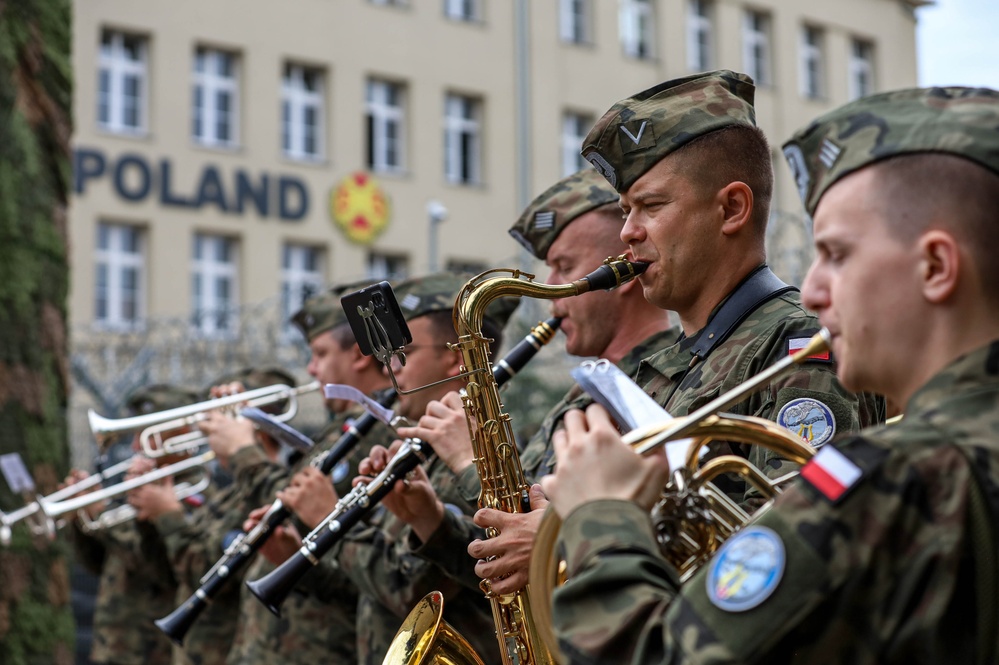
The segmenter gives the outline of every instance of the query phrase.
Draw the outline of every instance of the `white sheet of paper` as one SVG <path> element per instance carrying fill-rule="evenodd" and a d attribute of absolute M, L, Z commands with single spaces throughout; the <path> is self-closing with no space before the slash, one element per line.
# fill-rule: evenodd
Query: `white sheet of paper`
<path fill-rule="evenodd" d="M 356 402 L 362 405 L 379 420 L 387 425 L 391 425 L 392 420 L 395 416 L 394 411 L 381 405 L 376 401 L 372 399 L 359 390 L 351 386 L 340 384 L 326 384 L 324 387 L 324 393 L 327 399 L 344 399 Z"/>
<path fill-rule="evenodd" d="M 0 469 L 11 491 L 15 493 L 32 492 L 35 490 L 35 485 L 19 453 L 10 453 L 8 454 L 0 455 Z"/>

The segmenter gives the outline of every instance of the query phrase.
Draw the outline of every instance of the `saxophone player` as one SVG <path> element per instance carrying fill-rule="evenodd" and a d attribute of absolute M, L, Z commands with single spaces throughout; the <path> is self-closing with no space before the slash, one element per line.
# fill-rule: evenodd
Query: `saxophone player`
<path fill-rule="evenodd" d="M 661 456 L 640 458 L 622 445 L 599 408 L 567 415 L 566 437 L 555 440 L 559 466 L 543 484 L 564 522 L 561 540 L 567 554 L 569 581 L 554 593 L 554 619 L 564 649 L 575 662 L 672 663 L 979 663 L 996 662 L 996 546 L 999 470 L 999 317 L 995 203 L 999 190 L 999 92 L 990 89 L 936 88 L 894 91 L 863 98 L 821 116 L 783 146 L 807 211 L 813 216 L 817 255 L 803 284 L 803 301 L 829 330 L 841 380 L 849 389 L 877 391 L 905 409 L 901 424 L 871 428 L 823 448 L 769 510 L 736 535 L 681 589 L 651 538 L 640 483 L 658 487 L 667 470 Z"/>

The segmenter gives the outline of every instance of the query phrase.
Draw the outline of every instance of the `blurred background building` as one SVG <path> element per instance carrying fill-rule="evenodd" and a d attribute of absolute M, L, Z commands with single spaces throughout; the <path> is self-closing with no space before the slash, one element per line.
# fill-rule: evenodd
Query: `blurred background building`
<path fill-rule="evenodd" d="M 302 372 L 308 354 L 284 322 L 307 295 L 334 281 L 408 275 L 441 268 L 478 270 L 498 266 L 537 268 L 505 233 L 523 206 L 555 180 L 586 165 L 578 155 L 581 139 L 595 120 L 616 100 L 665 80 L 719 67 L 746 72 L 756 80 L 758 121 L 774 145 L 777 188 L 769 241 L 772 265 L 783 279 L 799 283 L 810 259 L 809 225 L 778 147 L 790 132 L 821 112 L 866 93 L 917 84 L 915 33 L 918 0 L 289 0 L 274 2 L 239 0 L 76 0 L 74 21 L 75 111 L 74 195 L 71 210 L 74 411 L 78 461 L 87 464 L 92 451 L 81 414 L 89 406 L 113 415 L 127 390 L 154 379 L 200 385 L 225 371 L 269 358 Z"/>

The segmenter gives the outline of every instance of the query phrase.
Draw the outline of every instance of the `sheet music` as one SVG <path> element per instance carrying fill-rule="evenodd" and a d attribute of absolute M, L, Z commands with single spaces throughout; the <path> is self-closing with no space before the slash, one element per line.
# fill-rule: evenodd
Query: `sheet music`
<path fill-rule="evenodd" d="M 393 410 L 383 406 L 376 401 L 372 399 L 359 390 L 351 386 L 340 384 L 326 384 L 324 387 L 324 393 L 327 399 L 344 399 L 356 402 L 362 405 L 373 415 L 380 421 L 390 426 L 395 415 Z"/>
<path fill-rule="evenodd" d="M 8 454 L 0 455 L 0 470 L 12 492 L 16 493 L 29 492 L 34 492 L 35 488 L 35 484 L 22 459 L 19 453 L 10 453 Z"/>

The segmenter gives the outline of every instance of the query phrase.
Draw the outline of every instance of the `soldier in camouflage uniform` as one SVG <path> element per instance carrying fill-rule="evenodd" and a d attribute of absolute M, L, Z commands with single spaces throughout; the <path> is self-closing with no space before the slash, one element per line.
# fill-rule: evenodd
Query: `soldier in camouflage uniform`
<path fill-rule="evenodd" d="M 499 662 L 490 610 L 481 592 L 464 589 L 446 577 L 434 566 L 412 554 L 401 537 L 405 524 L 387 512 L 382 511 L 344 537 L 310 574 L 309 585 L 323 587 L 319 576 L 344 574 L 355 583 L 361 594 L 358 606 L 358 663 L 381 663 L 402 621 L 422 597 L 434 589 L 445 595 L 444 618 L 470 641 L 487 663 Z M 408 390 L 457 375 L 461 364 L 460 354 L 447 349 L 446 343 L 456 341 L 451 317 L 456 296 L 469 276 L 440 273 L 430 276 L 410 279 L 394 288 L 402 311 L 408 322 L 414 340 L 407 348 L 407 361 L 404 369 L 394 365 L 400 388 Z M 450 510 L 471 515 L 476 505 L 463 500 L 456 487 L 456 477 L 439 457 L 433 457 L 414 477 L 413 482 L 429 482 Z M 453 386 L 447 383 L 400 397 L 398 413 L 413 421 L 425 412 L 428 403 L 452 390 Z M 494 346 L 501 344 L 502 329 L 517 303 L 517 299 L 503 298 L 494 302 L 487 311 L 483 334 L 496 340 Z M 362 473 L 374 476 L 391 455 L 381 446 L 372 449 L 372 457 L 360 464 Z M 385 499 L 389 502 L 406 490 L 401 484 Z"/>
<path fill-rule="evenodd" d="M 90 659 L 97 665 L 167 665 L 171 658 L 171 643 L 151 622 L 173 610 L 175 601 L 176 585 L 163 543 L 155 538 L 155 528 L 147 521 L 131 521 L 86 533 L 75 519 L 72 523 L 72 537 L 79 561 L 100 578 L 93 622 L 93 644 Z M 194 391 L 158 384 L 137 390 L 127 398 L 126 403 L 131 415 L 142 415 L 187 405 L 198 400 Z M 86 472 L 74 471 L 66 481 L 71 484 L 87 477 Z M 104 504 L 95 504 L 85 509 L 94 517 L 104 508 Z"/>
<path fill-rule="evenodd" d="M 999 266 L 992 255 L 999 239 L 994 207 L 999 193 L 999 92 L 987 89 L 935 88 L 889 92 L 858 100 L 827 114 L 793 136 L 784 149 L 814 225 L 817 255 L 803 287 L 804 301 L 830 330 L 844 386 L 880 392 L 905 409 L 902 422 L 840 439 L 821 449 L 770 510 L 734 536 L 683 588 L 658 552 L 644 505 L 650 500 L 639 484 L 657 485 L 666 472 L 662 457 L 640 458 L 621 445 L 598 410 L 567 415 L 567 438 L 555 441 L 560 467 L 543 482 L 564 522 L 562 537 L 570 580 L 555 593 L 554 615 L 563 646 L 573 662 L 682 663 L 996 663 L 996 536 L 999 524 Z"/>
<path fill-rule="evenodd" d="M 478 590 L 481 578 L 488 578 L 496 594 L 519 591 L 526 582 L 531 545 L 546 502 L 538 485 L 532 488 L 532 512 L 509 513 L 482 508 L 475 516 L 476 527 L 469 519 L 444 510 L 434 496 L 418 497 L 416 487 L 406 494 L 410 526 L 405 537 L 411 550 L 436 564 L 470 588 Z M 555 285 L 579 279 L 600 265 L 604 258 L 621 254 L 627 249 L 618 237 L 623 224 L 616 191 L 595 171 L 589 168 L 558 181 L 530 203 L 509 233 L 551 269 L 547 282 Z M 561 331 L 565 335 L 567 351 L 574 356 L 603 358 L 618 365 L 627 375 L 634 375 L 640 360 L 675 342 L 680 330 L 670 327 L 667 313 L 645 301 L 639 285 L 633 282 L 610 292 L 600 290 L 577 297 L 551 301 L 554 315 L 562 317 Z M 478 502 L 480 486 L 459 395 L 450 392 L 441 402 L 431 402 L 418 428 L 400 430 L 401 434 L 427 440 L 458 476 L 459 489 L 468 503 Z M 588 397 L 575 385 L 545 417 L 540 429 L 527 444 L 520 459 L 527 479 L 531 483 L 553 469 L 551 436 L 566 410 L 588 404 Z M 495 528 L 500 534 L 486 541 L 483 528 Z"/>
<path fill-rule="evenodd" d="M 200 579 L 220 557 L 231 540 L 238 535 L 246 514 L 261 502 L 257 483 L 232 482 L 222 487 L 215 487 L 203 505 L 187 513 L 175 496 L 172 481 L 159 484 L 147 484 L 129 493 L 129 501 L 138 511 L 138 518 L 151 521 L 165 544 L 178 586 L 175 607 L 187 600 L 200 585 Z M 174 665 L 223 665 L 235 635 L 242 574 L 238 574 L 216 595 L 187 632 L 183 640 L 183 648 L 174 651 Z M 250 446 L 244 446 L 228 457 L 217 453 L 222 464 L 227 466 L 235 460 L 244 465 L 240 473 L 261 477 L 267 473 L 267 467 L 277 459 L 280 445 L 261 431 L 255 432 L 249 422 L 230 419 L 234 428 L 245 427 L 242 439 L 255 441 L 262 454 L 260 464 L 244 464 L 240 458 L 249 456 Z M 237 381 L 248 390 L 279 384 L 294 385 L 294 377 L 279 368 L 246 369 L 218 381 L 215 385 Z M 286 404 L 276 403 L 263 407 L 264 411 L 278 413 L 285 410 Z"/>
<path fill-rule="evenodd" d="M 276 663 L 312 665 L 318 662 L 356 663 L 356 614 L 357 592 L 352 583 L 341 576 L 326 580 L 328 596 L 321 596 L 308 584 L 301 585 L 282 605 L 281 617 L 276 617 L 242 585 L 237 635 L 227 660 L 230 665 L 254 665 L 258 663 Z M 376 360 L 361 355 L 340 304 L 341 295 L 368 285 L 364 284 L 344 284 L 309 299 L 291 319 L 308 343 L 312 354 L 308 369 L 311 376 L 323 383 L 336 383 L 350 385 L 371 396 L 390 385 Z M 363 408 L 348 402 L 328 400 L 326 404 L 332 415 L 330 423 L 316 438 L 316 452 L 299 461 L 290 472 L 282 467 L 259 479 L 250 477 L 244 470 L 248 465 L 235 466 L 236 483 L 252 483 L 258 488 L 259 504 L 273 500 L 278 492 L 291 484 L 292 478 L 305 472 L 314 483 L 321 474 L 308 465 L 313 459 L 333 446 L 355 418 L 363 414 Z M 378 423 L 358 445 L 321 481 L 341 494 L 348 492 L 359 462 L 374 444 L 388 445 L 394 437 L 387 427 Z M 286 535 L 280 526 L 248 569 L 245 578 L 254 581 L 273 571 L 275 565 L 265 558 L 271 543 L 279 543 Z M 266 509 L 254 511 L 254 518 L 258 520 Z M 252 520 L 243 526 L 248 530 L 256 523 Z"/>
<path fill-rule="evenodd" d="M 596 123 L 583 142 L 582 154 L 616 187 L 627 219 L 621 235 L 635 258 L 650 264 L 639 279 L 650 302 L 678 312 L 684 338 L 641 364 L 635 381 L 673 416 L 683 416 L 802 346 L 820 328 L 815 317 L 803 309 L 798 291 L 777 279 L 767 268 L 764 243 L 774 180 L 769 145 L 755 123 L 754 84 L 746 75 L 724 70 L 668 81 L 617 103 Z M 884 399 L 847 392 L 836 380 L 832 355 L 816 356 L 728 410 L 733 413 L 768 418 L 796 432 L 815 447 L 831 439 L 836 432 L 852 431 L 884 420 Z M 762 446 L 735 446 L 717 445 L 711 454 L 736 451 L 773 479 L 784 475 L 794 467 Z M 742 499 L 746 484 L 722 478 L 717 483 L 736 498 Z"/>

